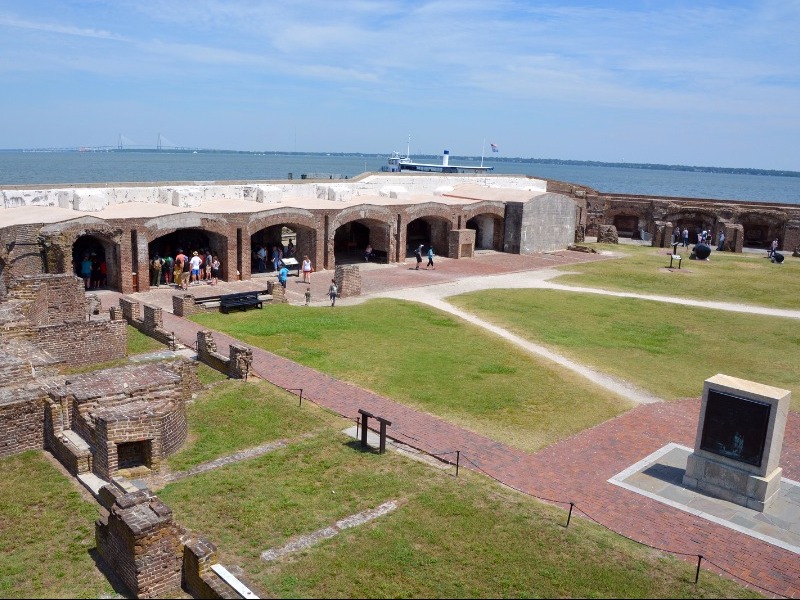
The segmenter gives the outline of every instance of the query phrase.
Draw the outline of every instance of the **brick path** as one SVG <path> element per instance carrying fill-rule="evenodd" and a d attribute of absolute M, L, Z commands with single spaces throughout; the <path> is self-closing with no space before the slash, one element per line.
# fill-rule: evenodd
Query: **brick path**
<path fill-rule="evenodd" d="M 704 568 L 719 572 L 708 560 L 737 577 L 788 597 L 800 597 L 800 559 L 798 555 L 608 483 L 609 478 L 670 442 L 693 446 L 700 404 L 698 399 L 644 405 L 533 454 L 529 454 L 488 438 L 257 348 L 253 348 L 253 371 L 261 377 L 282 388 L 303 387 L 303 397 L 355 420 L 359 407 L 391 420 L 390 436 L 403 443 L 433 454 L 461 450 L 462 466 L 471 467 L 470 462 L 490 476 L 526 493 L 565 503 L 574 502 L 578 510 L 617 532 L 641 542 L 669 551 L 692 554 L 687 560 L 695 562 L 697 553 L 704 555 Z M 800 480 L 800 416 L 790 412 L 785 437 L 782 463 L 785 478 Z M 164 328 L 174 331 L 180 342 L 190 346 L 194 344 L 199 326 L 164 311 Z M 402 285 L 410 278 L 433 276 L 452 277 L 455 273 L 439 271 L 422 273 L 400 268 L 379 270 L 380 277 L 396 279 L 395 283 Z M 213 337 L 224 355 L 226 346 L 236 340 L 216 331 Z M 520 261 L 520 270 L 532 268 L 528 261 Z M 496 273 L 503 269 L 493 262 L 489 272 Z M 552 259 L 545 259 L 538 267 L 552 266 Z M 474 264 L 479 261 L 454 261 Z"/>

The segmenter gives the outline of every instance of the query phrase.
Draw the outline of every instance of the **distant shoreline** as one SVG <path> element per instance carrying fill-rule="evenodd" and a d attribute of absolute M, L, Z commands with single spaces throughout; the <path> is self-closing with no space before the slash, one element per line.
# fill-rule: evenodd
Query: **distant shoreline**
<path fill-rule="evenodd" d="M 787 177 L 800 177 L 800 171 L 725 167 L 618 162 L 592 161 L 546 158 L 501 157 L 492 155 L 483 157 L 484 161 L 489 160 L 496 162 L 518 164 L 539 164 L 637 169 L 732 174 L 755 175 Z M 381 158 L 389 155 L 382 153 L 332 152 L 253 151 L 222 150 L 183 148 L 114 148 L 85 148 L 0 149 L 0 153 L 124 153 L 191 154 L 238 154 L 261 155 L 304 156 L 361 157 L 368 158 Z M 482 157 L 453 155 L 450 159 L 469 160 L 480 160 Z M 417 154 L 414 158 L 425 159 L 438 159 L 440 155 Z"/>

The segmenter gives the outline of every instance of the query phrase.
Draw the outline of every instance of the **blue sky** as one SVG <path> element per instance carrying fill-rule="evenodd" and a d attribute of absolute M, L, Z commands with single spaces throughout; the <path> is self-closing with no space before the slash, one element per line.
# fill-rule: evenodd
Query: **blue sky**
<path fill-rule="evenodd" d="M 726 1 L 550 2 L 488 0 L 386 1 L 382 0 L 266 1 L 232 0 L 89 0 L 75 1 L 3 0 L 0 4 L 0 148 L 115 146 L 122 134 L 124 143 L 154 146 L 160 132 L 165 145 L 244 150 L 388 153 L 405 149 L 410 134 L 412 153 L 478 155 L 496 142 L 502 156 L 658 163 L 800 170 L 800 0 Z"/>

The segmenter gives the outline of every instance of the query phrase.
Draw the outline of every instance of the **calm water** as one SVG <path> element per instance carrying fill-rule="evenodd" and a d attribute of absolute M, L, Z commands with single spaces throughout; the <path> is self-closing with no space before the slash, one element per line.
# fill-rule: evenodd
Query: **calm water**
<path fill-rule="evenodd" d="M 0 152 L 0 185 L 72 184 L 79 183 L 171 181 L 205 182 L 210 181 L 287 179 L 290 173 L 297 180 L 303 174 L 319 174 L 352 177 L 367 171 L 377 172 L 386 162 L 386 156 L 272 155 L 225 153 L 177 153 L 151 151 L 130 153 L 98 152 Z M 494 173 L 522 174 L 580 184 L 608 193 L 707 198 L 800 204 L 800 178 L 757 175 L 711 173 L 577 165 L 555 165 L 494 162 L 487 159 L 483 164 L 495 167 Z M 450 159 L 453 164 L 479 164 L 479 160 Z"/>

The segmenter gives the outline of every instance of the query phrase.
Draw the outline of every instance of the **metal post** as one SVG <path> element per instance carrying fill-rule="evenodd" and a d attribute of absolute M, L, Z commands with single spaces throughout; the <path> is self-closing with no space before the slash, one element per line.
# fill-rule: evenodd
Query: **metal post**
<path fill-rule="evenodd" d="M 568 518 L 566 526 L 568 529 L 571 520 L 571 516 L 573 511 L 574 506 L 574 502 L 570 502 L 570 508 L 568 516 Z"/>
<path fill-rule="evenodd" d="M 699 580 L 699 576 L 700 572 L 701 564 L 703 557 L 702 555 L 698 555 L 698 559 L 696 571 L 695 584 L 697 584 Z"/>
<path fill-rule="evenodd" d="M 380 440 L 379 453 L 382 454 L 385 452 L 386 442 L 386 429 L 387 425 L 385 420 L 380 420 Z"/>
<path fill-rule="evenodd" d="M 359 438 L 359 430 L 361 425 L 361 421 L 360 417 L 356 417 L 356 430 L 357 428 L 356 434 L 356 438 Z"/>
<path fill-rule="evenodd" d="M 459 470 L 460 456 L 460 450 L 457 450 L 456 452 L 457 456 L 456 467 L 456 477 L 458 477 Z"/>
<path fill-rule="evenodd" d="M 302 395 L 303 391 L 304 390 L 300 389 L 299 398 L 299 405 L 301 408 L 302 404 Z"/>
<path fill-rule="evenodd" d="M 361 433 L 361 447 L 367 447 L 368 423 L 368 416 L 363 414 L 363 421 Z"/>

